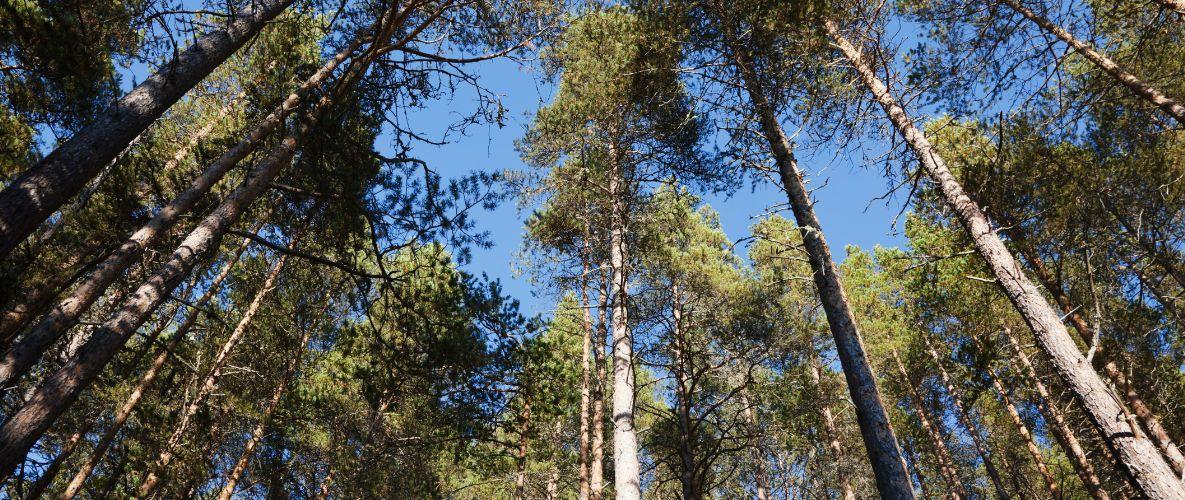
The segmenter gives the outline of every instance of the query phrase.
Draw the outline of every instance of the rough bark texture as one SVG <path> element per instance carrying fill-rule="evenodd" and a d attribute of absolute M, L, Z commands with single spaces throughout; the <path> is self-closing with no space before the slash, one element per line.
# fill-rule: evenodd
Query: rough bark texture
<path fill-rule="evenodd" d="M 1047 32 L 1057 37 L 1121 84 L 1174 118 L 1185 126 L 1185 107 L 1124 69 L 1111 59 L 1098 51 L 1088 43 L 1078 39 L 1067 31 L 1016 0 L 999 0 Z"/>
<path fill-rule="evenodd" d="M 942 434 L 936 427 L 934 422 L 927 414 L 923 406 L 924 402 L 910 378 L 897 350 L 893 349 L 892 354 L 903 383 L 907 386 L 913 401 L 914 411 L 922 426 L 931 438 L 937 455 L 940 471 L 948 486 L 948 494 L 955 499 L 968 498 L 967 494 L 957 473 L 952 457 Z"/>
<path fill-rule="evenodd" d="M 1017 310 L 1033 331 L 1041 347 L 1050 357 L 1061 378 L 1066 382 L 1095 424 L 1118 452 L 1122 461 L 1136 481 L 1141 492 L 1151 498 L 1185 498 L 1185 483 L 1175 475 L 1153 442 L 1131 428 L 1117 396 L 1107 386 L 1086 360 L 1073 341 L 1059 315 L 1050 305 L 1037 287 L 1024 274 L 1019 264 L 994 230 L 985 214 L 970 198 L 925 136 L 891 95 L 888 88 L 876 75 L 857 48 L 841 35 L 834 21 L 827 21 L 826 27 L 837 46 L 841 49 L 919 160 L 924 170 L 940 190 L 949 206 L 957 216 Z"/>
<path fill-rule="evenodd" d="M 1089 460 L 1075 433 L 1069 425 L 1061 411 L 1054 402 L 1050 393 L 1039 377 L 1027 355 L 1009 328 L 1005 328 L 1004 332 L 1020 364 L 1024 369 L 1025 375 L 1041 399 L 1039 406 L 1066 453 L 1073 462 L 1076 472 L 1093 498 L 1097 500 L 1109 500 L 1110 496 L 1103 488 L 1101 481 Z"/>
<path fill-rule="evenodd" d="M 934 362 L 946 390 L 954 406 L 956 417 L 966 430 L 983 464 L 984 468 L 996 491 L 998 498 L 1007 498 L 1011 496 L 1004 487 L 1002 479 L 993 462 L 993 453 L 989 443 L 982 436 L 969 411 L 962 399 L 962 394 L 955 385 L 944 365 L 943 359 L 927 338 L 925 345 L 926 351 Z"/>
<path fill-rule="evenodd" d="M 237 249 L 224 264 L 221 270 L 210 283 L 201 297 L 195 302 L 183 321 L 179 325 L 166 345 L 160 351 L 147 370 L 142 375 L 137 385 L 129 395 L 122 406 L 117 410 L 109 427 L 96 443 L 87 460 L 82 463 L 60 497 L 63 500 L 73 499 L 80 491 L 86 480 L 102 459 L 124 425 L 130 417 L 145 393 L 154 383 L 160 371 L 178 345 L 184 340 L 206 306 L 219 291 L 222 284 L 230 274 L 251 240 L 244 238 Z"/>
<path fill-rule="evenodd" d="M 579 483 L 579 500 L 588 500 L 590 492 L 590 435 L 592 366 L 591 361 L 591 353 L 593 341 L 593 324 L 589 308 L 588 285 L 589 266 L 587 252 L 581 255 L 582 263 L 582 273 L 580 281 L 580 295 L 582 314 L 582 327 L 583 331 L 581 367 L 581 392 L 578 451 Z"/>
<path fill-rule="evenodd" d="M 247 332 L 264 301 L 276 287 L 278 278 L 283 270 L 288 258 L 288 254 L 282 254 L 278 258 L 237 324 L 225 341 L 210 366 L 197 391 L 183 410 L 169 438 L 163 445 L 154 465 L 150 468 L 138 489 L 138 497 L 147 497 L 153 494 L 160 485 L 188 429 L 190 421 L 205 405 L 206 399 L 216 389 L 224 368 L 234 350 Z"/>
<path fill-rule="evenodd" d="M 844 463 L 845 454 L 830 406 L 824 403 L 821 381 L 822 366 L 817 358 L 812 361 L 810 372 L 815 391 L 819 398 L 821 406 L 820 410 L 824 427 L 824 436 L 832 453 L 838 477 L 841 484 L 843 500 L 856 500 L 856 496 Z"/>
<path fill-rule="evenodd" d="M 1185 457 L 1172 439 L 1155 414 L 1139 395 L 1116 363 L 1108 358 L 1108 351 L 1096 347 L 1095 356 L 1102 368 L 1104 374 L 1119 391 L 1134 413 L 1136 418 L 1163 454 L 1176 474 L 1185 474 Z M 1026 235 L 1019 229 L 1013 229 L 1009 233 L 1015 246 L 1028 263 L 1029 267 L 1042 285 L 1053 297 L 1059 308 L 1068 320 L 1084 343 L 1091 346 L 1094 339 L 1094 331 L 1081 313 L 1079 308 L 1074 305 L 1062 284 L 1047 267 L 1044 261 L 1031 246 Z"/>
<path fill-rule="evenodd" d="M 95 175 L 187 92 L 255 35 L 265 24 L 284 10 L 292 0 L 253 0 L 236 12 L 225 27 L 200 37 L 154 74 L 121 98 L 92 122 L 15 180 L 0 193 L 0 259 L 4 258 L 21 242 L 70 198 L 77 194 Z"/>
<path fill-rule="evenodd" d="M 887 498 L 913 498 L 913 490 L 902 454 L 879 392 L 875 375 L 868 360 L 861 336 L 841 282 L 807 189 L 788 140 L 783 131 L 771 103 L 767 99 L 751 62 L 742 48 L 734 48 L 734 59 L 759 120 L 762 133 L 777 164 L 782 183 L 798 225 L 809 260 L 813 279 L 833 337 L 852 401 L 855 407 L 857 419 L 880 494 Z"/>
<path fill-rule="evenodd" d="M 306 97 L 311 90 L 323 84 L 333 72 L 360 44 L 360 39 L 334 56 L 291 94 L 240 141 L 208 166 L 192 183 L 189 187 L 157 212 L 150 221 L 138 229 L 97 265 L 89 276 L 40 321 L 17 345 L 0 359 L 0 387 L 11 387 L 33 366 L 58 338 L 77 323 L 82 315 L 134 262 L 178 221 L 192 209 L 228 171 L 257 149 L 258 145 L 277 128 Z"/>
<path fill-rule="evenodd" d="M 633 337 L 628 318 L 628 287 L 626 225 L 627 215 L 622 198 L 625 194 L 619 165 L 614 165 L 617 170 L 611 177 L 609 189 L 611 198 L 610 263 L 612 278 L 612 345 L 614 385 L 613 395 L 614 483 L 617 500 L 641 500 L 641 476 L 634 419 L 634 401 L 635 379 L 633 363 Z"/>

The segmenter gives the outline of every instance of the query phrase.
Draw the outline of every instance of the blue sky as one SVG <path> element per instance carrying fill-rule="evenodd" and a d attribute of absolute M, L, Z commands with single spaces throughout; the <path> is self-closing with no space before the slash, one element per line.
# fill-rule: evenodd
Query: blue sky
<path fill-rule="evenodd" d="M 501 96 L 503 105 L 509 110 L 506 127 L 471 126 L 464 136 L 455 136 L 444 146 L 418 145 L 413 152 L 444 176 L 459 176 L 475 170 L 496 171 L 526 169 L 514 147 L 537 108 L 550 98 L 550 88 L 533 67 L 506 60 L 485 62 L 473 69 L 488 89 Z M 815 192 L 817 212 L 836 258 L 842 259 L 845 245 L 856 245 L 867 248 L 877 245 L 891 246 L 903 244 L 903 238 L 893 230 L 892 221 L 901 209 L 901 200 L 874 201 L 890 188 L 878 169 L 863 167 L 862 163 L 846 157 L 822 152 L 801 157 L 802 165 L 811 177 L 811 188 L 823 186 Z M 533 295 L 533 289 L 526 276 L 514 276 L 515 254 L 520 248 L 526 211 L 518 208 L 515 200 L 506 200 L 497 210 L 473 212 L 478 229 L 490 232 L 493 248 L 473 250 L 473 260 L 464 269 L 475 274 L 485 273 L 492 278 L 501 280 L 506 291 L 521 301 L 525 314 L 546 314 L 552 309 L 554 297 Z M 762 184 L 752 189 L 748 184 L 730 195 L 707 195 L 704 200 L 719 212 L 722 225 L 733 242 L 745 237 L 757 219 L 785 201 L 784 193 L 772 185 Z M 439 133 L 460 116 L 450 111 L 472 109 L 476 104 L 471 95 L 462 92 L 449 101 L 436 102 L 410 117 L 418 130 Z M 748 251 L 742 246 L 737 253 Z"/>

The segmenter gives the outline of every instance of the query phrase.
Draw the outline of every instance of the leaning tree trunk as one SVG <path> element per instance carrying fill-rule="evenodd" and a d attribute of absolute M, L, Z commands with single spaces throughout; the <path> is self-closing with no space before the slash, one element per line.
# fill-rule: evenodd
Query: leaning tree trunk
<path fill-rule="evenodd" d="M 103 457 L 123 426 L 130 417 L 145 393 L 153 385 L 161 369 L 175 350 L 185 338 L 204 310 L 206 306 L 219 291 L 223 282 L 227 279 L 250 242 L 250 238 L 244 238 L 236 251 L 232 253 L 198 300 L 192 306 L 187 316 L 177 327 L 169 341 L 160 351 L 123 404 L 115 414 L 110 425 L 97 442 L 87 460 L 79 466 L 77 471 L 61 495 L 60 500 L 71 500 L 79 493 L 86 480 Z"/>
<path fill-rule="evenodd" d="M 217 500 L 229 500 L 247 467 L 252 456 L 263 436 L 299 368 L 312 331 L 316 329 L 316 325 L 311 328 L 305 328 L 294 354 L 287 364 L 283 373 L 272 394 L 267 406 L 249 437 L 239 458 L 229 474 L 226 482 L 218 495 Z"/>
<path fill-rule="evenodd" d="M 1016 0 L 999 0 L 1028 19 L 1047 32 L 1061 40 L 1128 89 L 1174 118 L 1185 126 L 1185 107 L 1120 66 L 1114 61 L 1094 48 L 1091 44 L 1078 39 L 1072 34 Z M 1167 0 L 1177 2 L 1181 0 Z"/>
<path fill-rule="evenodd" d="M 228 171 L 257 149 L 260 143 L 279 127 L 312 90 L 323 84 L 338 66 L 357 49 L 361 42 L 359 38 L 328 61 L 292 93 L 240 141 L 208 166 L 192 183 L 189 187 L 157 212 L 151 220 L 132 234 L 94 268 L 90 276 L 52 310 L 11 350 L 0 359 L 0 388 L 13 386 L 33 366 L 58 338 L 77 323 L 81 316 L 138 258 L 144 251 L 156 243 L 174 224 L 191 211 L 194 207 Z"/>
<path fill-rule="evenodd" d="M 626 219 L 628 215 L 622 197 L 626 196 L 622 168 L 618 158 L 611 158 L 614 170 L 608 183 L 611 199 L 610 246 L 609 250 L 613 289 L 612 306 L 612 346 L 614 383 L 613 388 L 613 405 L 614 483 L 617 500 L 641 500 L 640 465 L 637 452 L 637 441 L 634 416 L 635 378 L 634 370 L 633 339 L 628 316 L 629 291 L 628 286 Z"/>
<path fill-rule="evenodd" d="M 1110 496 L 1103 488 L 1101 480 L 1095 471 L 1077 437 L 1044 384 L 1039 377 L 1034 367 L 1022 347 L 1017 341 L 1009 328 L 1005 327 L 1004 332 L 1021 365 L 1025 369 L 1025 374 L 1041 399 L 1039 406 L 1067 454 L 1071 458 L 1077 473 L 1088 491 L 1095 500 L 1109 500 Z"/>
<path fill-rule="evenodd" d="M 236 10 L 225 27 L 200 37 L 149 78 L 121 98 L 92 122 L 7 186 L 0 194 L 0 260 L 5 257 L 43 222 L 70 198 L 78 193 L 91 179 L 187 92 L 255 35 L 269 21 L 276 17 L 290 4 L 292 0 L 255 0 Z"/>
<path fill-rule="evenodd" d="M 856 413 L 857 419 L 880 494 L 888 498 L 913 498 L 913 490 L 905 464 L 883 402 L 856 322 L 818 219 L 813 209 L 813 204 L 788 140 L 778 121 L 773 105 L 768 101 L 752 62 L 746 51 L 730 40 L 733 57 L 760 123 L 761 131 L 777 164 L 782 182 L 796 220 L 808 256 L 814 282 L 830 328 Z"/>
<path fill-rule="evenodd" d="M 920 467 L 920 463 L 917 455 L 914 451 L 908 438 L 902 440 L 902 449 L 913 471 L 913 474 L 916 479 L 919 490 L 920 489 L 922 498 L 933 498 L 929 490 L 926 480 Z M 959 497 L 951 497 L 956 499 Z"/>
<path fill-rule="evenodd" d="M 53 277 L 20 295 L 15 303 L 9 306 L 0 317 L 0 352 L 6 352 L 23 329 L 52 305 L 55 298 L 70 287 L 79 279 L 87 273 L 105 257 L 106 251 L 75 252 L 58 266 L 58 271 L 69 270 Z M 86 262 L 79 265 L 85 257 Z"/>
<path fill-rule="evenodd" d="M 1011 496 L 1004 487 L 1002 479 L 993 462 L 993 453 L 989 444 L 983 437 L 973 419 L 968 407 L 963 403 L 961 392 L 957 389 L 944 365 L 940 356 L 927 338 L 924 342 L 926 350 L 936 366 L 941 379 L 952 401 L 957 418 L 966 430 L 974 446 L 984 465 L 985 470 L 996 491 L 998 498 L 1007 498 Z"/>
<path fill-rule="evenodd" d="M 1176 474 L 1185 474 L 1185 457 L 1160 422 L 1161 421 L 1139 395 L 1124 373 L 1114 361 L 1109 358 L 1108 352 L 1095 345 L 1095 358 L 1099 360 L 1104 374 L 1118 390 L 1135 414 L 1136 418 L 1165 457 Z M 1013 229 L 1009 231 L 1012 241 L 1044 288 L 1052 295 L 1059 308 L 1083 341 L 1089 346 L 1094 343 L 1094 332 L 1078 308 L 1074 305 L 1065 289 L 1060 282 L 1031 245 L 1021 226 L 1012 225 Z M 1010 223 L 1012 219 L 1004 219 Z"/>
<path fill-rule="evenodd" d="M 933 421 L 926 412 L 924 406 L 924 401 L 911 380 L 897 350 L 893 348 L 892 355 L 903 382 L 907 387 L 914 404 L 915 412 L 923 428 L 931 438 L 936 451 L 941 474 L 948 485 L 949 495 L 956 500 L 968 497 L 955 468 L 954 462 L 942 434 L 936 426 L 937 422 Z"/>
<path fill-rule="evenodd" d="M 821 373 L 823 368 L 816 354 L 811 361 L 809 369 L 820 410 L 824 427 L 824 436 L 832 453 L 837 475 L 841 484 L 842 492 L 841 498 L 845 500 L 856 500 L 856 496 L 844 461 L 845 455 L 838 431 L 835 424 L 835 419 L 830 407 L 826 402 L 822 387 L 822 378 Z"/>
<path fill-rule="evenodd" d="M 289 254 L 282 254 L 278 258 L 232 332 L 224 342 L 193 397 L 183 410 L 168 440 L 163 444 L 154 465 L 149 468 L 145 477 L 138 489 L 138 497 L 145 498 L 153 494 L 160 485 L 188 429 L 191 420 L 205 404 L 207 397 L 215 391 L 229 357 L 239 342 L 243 339 L 264 301 L 277 286 L 277 281 L 284 268 Z M 295 247 L 295 237 L 289 248 Z"/>
<path fill-rule="evenodd" d="M 1060 486 L 1050 471 L 1040 450 L 1035 441 L 1033 436 L 1010 397 L 1007 391 L 994 370 L 989 370 L 988 375 L 991 379 L 994 387 L 1014 425 L 1025 443 L 1026 447 L 1046 485 L 1049 497 L 1058 499 L 1062 498 Z"/>
<path fill-rule="evenodd" d="M 1119 399 L 1107 386 L 1086 360 L 1070 336 L 1058 313 L 1051 307 L 1039 290 L 1024 274 L 1019 264 L 1004 244 L 979 206 L 972 201 L 923 133 L 913 122 L 865 60 L 859 49 L 841 35 L 835 21 L 826 21 L 826 29 L 858 73 L 919 160 L 923 168 L 938 186 L 946 201 L 970 235 L 978 251 L 988 264 L 1009 298 L 1034 333 L 1042 348 L 1051 358 L 1060 375 L 1064 379 L 1095 424 L 1100 428 L 1136 481 L 1142 493 L 1151 498 L 1185 498 L 1185 483 L 1175 475 L 1153 442 L 1133 430 L 1125 417 L 1125 411 Z"/>
<path fill-rule="evenodd" d="M 8 475 L 16 465 L 16 456 L 22 456 L 57 418 L 99 374 L 137 329 L 213 246 L 256 198 L 264 192 L 269 184 L 290 161 L 303 137 L 313 125 L 309 119 L 273 149 L 273 153 L 260 162 L 234 191 L 182 241 L 164 264 L 126 300 L 114 316 L 95 330 L 81 350 L 52 375 L 45 379 L 28 400 L 0 429 L 0 475 Z M 322 100 L 326 107 L 333 101 L 326 95 Z"/>

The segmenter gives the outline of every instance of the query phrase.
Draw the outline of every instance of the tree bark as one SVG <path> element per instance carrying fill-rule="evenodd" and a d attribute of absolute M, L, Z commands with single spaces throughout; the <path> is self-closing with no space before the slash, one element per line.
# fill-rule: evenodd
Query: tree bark
<path fill-rule="evenodd" d="M 814 282 L 834 340 L 879 492 L 885 498 L 913 498 L 913 490 L 907 469 L 886 411 L 856 322 L 818 219 L 813 209 L 813 204 L 789 142 L 778 120 L 773 106 L 767 99 L 753 64 L 744 48 L 739 47 L 730 27 L 728 44 L 733 54 L 733 62 L 740 74 L 760 123 L 761 131 L 777 164 L 782 183 L 796 220 L 808 256 Z"/>
<path fill-rule="evenodd" d="M 696 500 L 703 497 L 696 472 L 698 467 L 695 446 L 697 438 L 691 412 L 692 397 L 695 391 L 694 383 L 687 374 L 690 364 L 683 320 L 683 309 L 678 286 L 671 286 L 672 302 L 672 317 L 673 323 L 671 343 L 672 349 L 672 370 L 675 381 L 675 407 L 676 425 L 679 431 L 678 449 L 680 460 L 680 481 L 684 500 Z"/>
<path fill-rule="evenodd" d="M 27 500 L 35 500 L 41 498 L 45 491 L 53 482 L 65 461 L 69 459 L 91 427 L 91 422 L 87 422 L 64 442 L 58 454 L 38 479 L 22 497 Z"/>
<path fill-rule="evenodd" d="M 179 220 L 193 208 L 228 171 L 257 149 L 258 145 L 278 127 L 305 98 L 309 92 L 321 85 L 345 59 L 357 49 L 361 42 L 360 38 L 328 61 L 292 93 L 239 142 L 207 167 L 192 183 L 189 187 L 156 213 L 151 220 L 132 234 L 96 266 L 90 276 L 41 320 L 20 343 L 0 359 L 0 388 L 13 386 L 33 366 L 58 338 L 77 323 L 81 316 L 137 259 L 143 252 L 154 244 Z"/>
<path fill-rule="evenodd" d="M 226 482 L 218 495 L 217 500 L 226 500 L 230 499 L 248 464 L 272 419 L 299 368 L 312 332 L 317 327 L 312 327 L 304 330 L 294 355 L 289 361 L 280 380 L 273 391 L 267 406 L 253 430 L 239 458 L 229 474 Z"/>
<path fill-rule="evenodd" d="M 1046 464 L 1040 449 L 1035 442 L 1033 436 L 994 370 L 989 370 L 988 374 L 1000 399 L 1018 432 L 1026 444 L 1026 448 L 1033 460 L 1046 485 L 1050 498 L 1061 499 L 1062 495 L 1059 485 Z"/>
<path fill-rule="evenodd" d="M 1093 498 L 1097 500 L 1109 500 L 1110 496 L 1103 488 L 1101 481 L 1087 457 L 1076 435 L 1055 403 L 1045 385 L 1038 376 L 1037 372 L 1021 346 L 1012 333 L 1010 329 L 1006 327 L 1004 332 L 1020 364 L 1024 369 L 1025 374 L 1041 399 L 1040 406 L 1059 441 L 1074 464 L 1076 472 Z"/>
<path fill-rule="evenodd" d="M 833 456 L 837 474 L 842 487 L 842 499 L 847 500 L 857 500 L 844 462 L 845 455 L 835 423 L 835 419 L 823 393 L 821 382 L 822 365 L 816 355 L 811 362 L 810 373 L 819 404 L 824 427 L 824 435 Z"/>
<path fill-rule="evenodd" d="M 1185 107 L 1124 69 L 1107 56 L 1098 51 L 1090 44 L 1077 38 L 1067 31 L 1016 0 L 999 0 L 1044 30 L 1061 40 L 1128 89 L 1174 118 L 1185 126 Z"/>
<path fill-rule="evenodd" d="M 942 381 L 953 403 L 957 418 L 964 427 L 972 441 L 974 446 L 984 465 L 985 470 L 996 491 L 998 498 L 1010 498 L 1011 496 L 1004 487 L 1002 479 L 993 462 L 993 453 L 989 443 L 984 439 L 962 399 L 961 391 L 958 390 L 945 367 L 941 357 L 933 346 L 929 339 L 925 339 L 925 349 L 935 364 Z"/>
<path fill-rule="evenodd" d="M 191 401 L 185 406 L 171 435 L 162 448 L 153 466 L 148 469 L 147 474 L 138 489 L 138 497 L 145 498 L 154 493 L 159 486 L 172 461 L 178 448 L 188 429 L 191 420 L 205 404 L 207 397 L 216 389 L 224 368 L 232 352 L 245 335 L 263 303 L 277 284 L 277 280 L 284 268 L 288 258 L 288 254 L 280 254 L 263 283 L 254 296 L 235 328 L 224 342 L 216 357 L 211 361 L 211 365 Z M 296 246 L 294 241 L 289 247 Z"/>
<path fill-rule="evenodd" d="M 1099 360 L 1104 374 L 1117 389 L 1134 412 L 1136 418 L 1168 462 L 1176 474 L 1185 474 L 1185 457 L 1160 422 L 1160 420 L 1134 389 L 1123 372 L 1113 360 L 1109 359 L 1108 352 L 1096 347 L 1095 358 Z M 1078 308 L 1074 305 L 1065 289 L 1029 243 L 1028 237 L 1019 226 L 1013 225 L 1009 232 L 1012 241 L 1026 261 L 1040 283 L 1053 297 L 1059 308 L 1086 345 L 1092 345 L 1094 338 L 1093 330 Z"/>
<path fill-rule="evenodd" d="M 603 285 L 600 289 L 593 360 L 597 372 L 593 386 L 592 414 L 590 418 L 592 426 L 590 469 L 590 500 L 601 500 L 604 486 L 604 459 L 605 383 L 607 376 L 609 360 L 605 356 L 606 337 L 607 332 L 606 323 L 606 314 L 609 299 L 608 280 L 602 279 Z"/>
<path fill-rule="evenodd" d="M 588 287 L 588 280 L 589 268 L 587 246 L 581 254 L 582 272 L 580 282 L 580 295 L 582 314 L 582 325 L 583 333 L 582 346 L 581 399 L 579 429 L 580 434 L 578 446 L 579 476 L 579 500 L 588 500 L 590 493 L 590 437 L 591 426 L 590 422 L 591 414 L 591 354 L 593 339 L 593 324 L 589 308 Z"/>
<path fill-rule="evenodd" d="M 613 294 L 612 301 L 612 331 L 614 388 L 613 393 L 614 483 L 617 500 L 641 500 L 640 464 L 637 453 L 637 442 L 634 418 L 635 376 L 634 372 L 633 337 L 628 318 L 628 246 L 626 233 L 627 215 L 622 197 L 626 196 L 621 164 L 615 154 L 611 152 L 612 172 L 609 183 L 611 201 L 610 256 Z"/>
<path fill-rule="evenodd" d="M 516 456 L 517 469 L 515 485 L 515 500 L 526 500 L 527 460 L 530 442 L 531 404 L 531 395 L 529 387 L 523 389 L 522 405 L 519 424 L 519 441 Z"/>
<path fill-rule="evenodd" d="M 927 414 L 924 407 L 924 401 L 911 380 L 897 350 L 893 349 L 892 354 L 903 383 L 907 386 L 914 403 L 915 412 L 922 426 L 930 436 L 936 451 L 941 474 L 947 483 L 950 496 L 956 500 L 968 497 L 955 468 L 953 460 L 941 432 L 937 429 L 936 424 Z"/>
<path fill-rule="evenodd" d="M 158 71 L 120 99 L 88 125 L 27 171 L 19 176 L 0 193 L 0 261 L 64 203 L 79 192 L 95 175 L 153 123 L 180 98 L 256 34 L 269 21 L 277 16 L 290 4 L 292 0 L 259 0 L 250 2 L 233 13 L 229 24 L 197 39 Z"/>
<path fill-rule="evenodd" d="M 1137 482 L 1141 492 L 1151 498 L 1185 498 L 1185 483 L 1175 475 L 1155 445 L 1130 427 L 1119 399 L 1106 385 L 1085 359 L 1069 335 L 1059 316 L 1042 295 L 1039 289 L 1025 276 L 1018 263 L 994 230 L 985 214 L 969 197 L 920 129 L 919 130 L 864 59 L 859 49 L 841 35 L 835 21 L 826 21 L 826 30 L 851 63 L 895 126 L 915 153 L 924 169 L 933 180 L 973 240 L 979 252 L 991 268 L 1017 310 L 1025 320 L 1065 381 L 1095 423 L 1118 452 L 1123 462 Z"/>
<path fill-rule="evenodd" d="M 232 271 L 250 242 L 249 238 L 244 238 L 236 251 L 232 253 L 205 291 L 194 304 L 189 312 L 167 343 L 160 351 L 123 404 L 116 412 L 111 424 L 98 441 L 88 458 L 79 468 L 61 495 L 61 500 L 71 500 L 79 493 L 86 480 L 105 455 L 108 449 L 146 392 L 154 383 L 161 369 L 178 346 L 187 336 L 189 331 L 203 312 L 206 306 L 219 291 L 222 284 Z"/>

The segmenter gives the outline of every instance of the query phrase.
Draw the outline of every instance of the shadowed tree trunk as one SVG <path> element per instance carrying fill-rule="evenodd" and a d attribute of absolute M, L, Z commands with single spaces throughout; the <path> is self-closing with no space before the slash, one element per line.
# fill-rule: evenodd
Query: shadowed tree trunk
<path fill-rule="evenodd" d="M 1070 336 L 1060 318 L 1038 289 L 1024 274 L 1019 264 L 1004 244 L 981 209 L 969 197 L 920 129 L 913 122 L 865 60 L 859 49 L 841 35 L 835 21 L 826 21 L 826 30 L 845 55 L 907 143 L 973 240 L 980 255 L 984 258 L 1015 307 L 1033 331 L 1042 348 L 1050 357 L 1059 374 L 1071 389 L 1094 423 L 1117 451 L 1143 494 L 1155 499 L 1185 498 L 1185 482 L 1176 476 L 1153 442 L 1131 428 L 1119 399 L 1106 385 L 1086 360 Z"/>
<path fill-rule="evenodd" d="M 239 142 L 207 167 L 192 183 L 189 187 L 156 213 L 151 220 L 132 234 L 96 266 L 88 278 L 76 288 L 51 311 L 10 351 L 0 361 L 0 387 L 7 387 L 16 383 L 60 336 L 77 323 L 83 313 L 150 247 L 197 204 L 228 171 L 257 149 L 258 145 L 279 126 L 312 90 L 323 84 L 338 66 L 357 49 L 362 41 L 358 40 L 332 58 L 283 101 L 279 107 L 266 117 Z"/>
<path fill-rule="evenodd" d="M 289 254 L 280 254 L 260 288 L 255 294 L 240 320 L 223 344 L 190 402 L 185 406 L 168 440 L 163 444 L 154 465 L 149 468 L 145 477 L 138 489 L 138 497 L 147 497 L 153 494 L 161 484 L 193 418 L 204 405 L 208 396 L 216 389 L 224 368 L 232 352 L 247 332 L 264 301 L 276 287 L 278 278 L 283 270 Z M 295 238 L 289 246 L 290 249 L 295 246 Z"/>
<path fill-rule="evenodd" d="M 7 186 L 0 194 L 0 259 L 4 258 L 20 243 L 70 198 L 77 194 L 85 185 L 180 98 L 256 34 L 269 21 L 277 16 L 290 4 L 292 0 L 259 0 L 249 2 L 234 12 L 228 24 L 197 39 L 158 71 L 120 99 L 88 125 Z"/>
<path fill-rule="evenodd" d="M 969 498 L 957 473 L 952 457 L 942 434 L 936 426 L 936 422 L 927 415 L 924 405 L 924 401 L 911 380 L 897 350 L 893 348 L 892 355 L 903 383 L 907 386 L 914 404 L 912 405 L 921 424 L 931 438 L 937 455 L 941 474 L 948 485 L 948 492 L 954 499 Z"/>
<path fill-rule="evenodd" d="M 219 272 L 209 284 L 200 298 L 194 303 L 185 319 L 180 323 L 167 344 L 163 347 L 115 415 L 110 425 L 95 445 L 87 460 L 82 463 L 66 488 L 60 496 L 61 500 L 70 500 L 78 494 L 87 479 L 105 455 L 108 449 L 149 388 L 153 385 L 161 369 L 178 346 L 186 337 L 206 306 L 219 291 L 222 284 L 233 270 L 251 240 L 245 237 L 236 251 L 232 253 Z"/>

